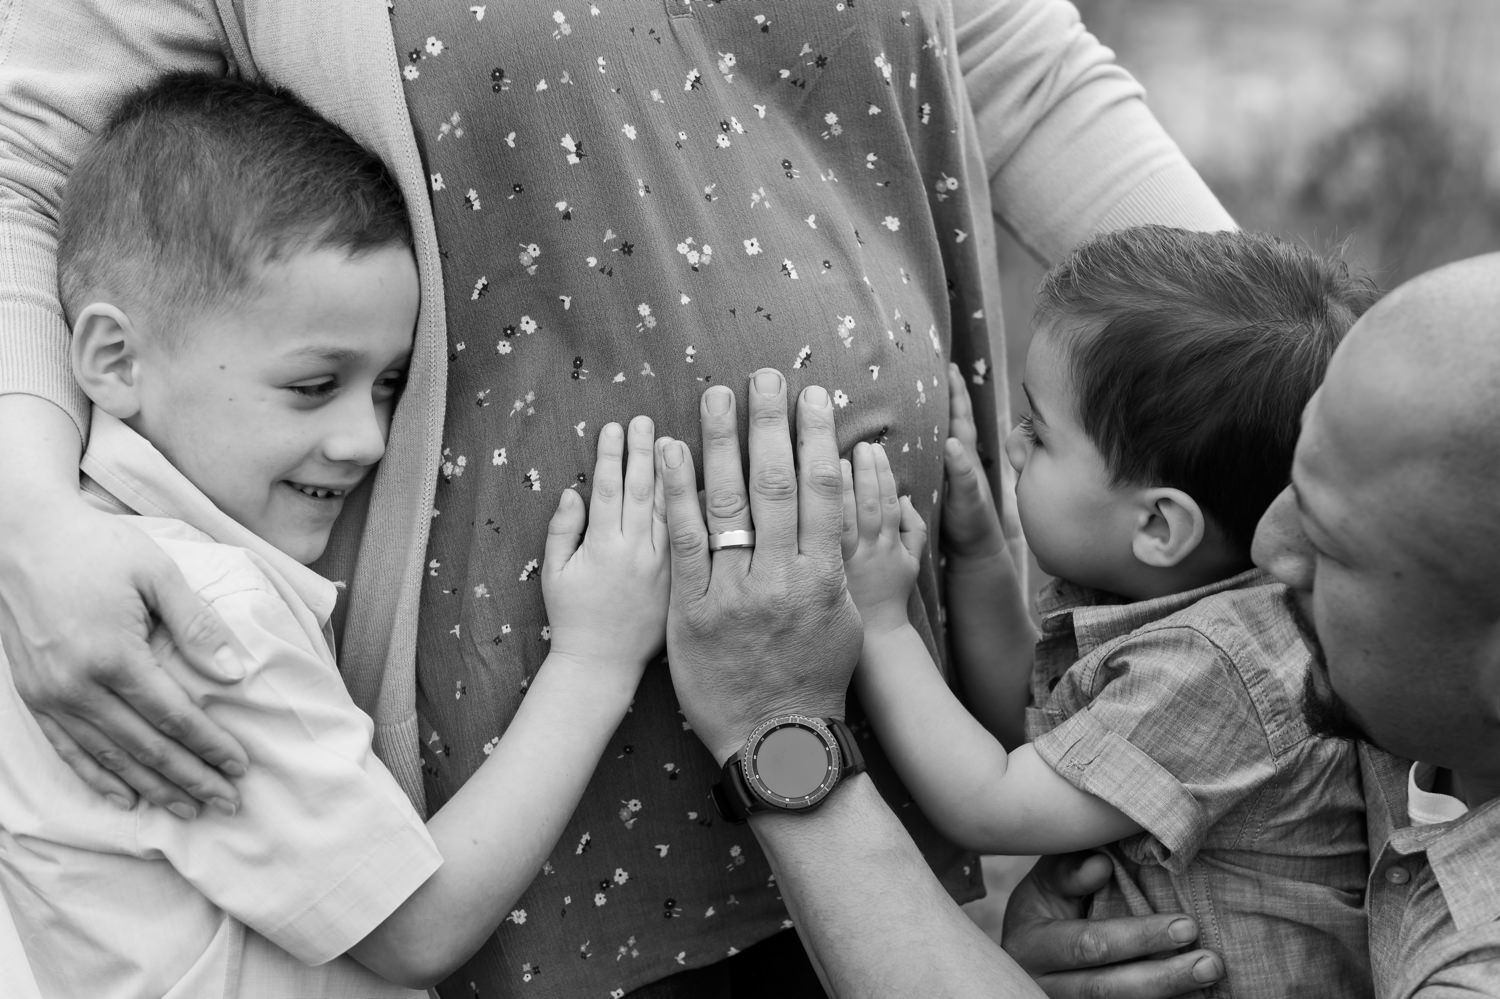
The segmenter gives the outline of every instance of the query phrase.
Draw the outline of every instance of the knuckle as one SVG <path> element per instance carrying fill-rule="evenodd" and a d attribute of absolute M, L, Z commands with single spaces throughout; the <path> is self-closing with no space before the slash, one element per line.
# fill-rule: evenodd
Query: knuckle
<path fill-rule="evenodd" d="M 186 619 L 181 628 L 176 631 L 175 636 L 179 643 L 195 647 L 211 647 L 218 644 L 222 638 L 219 620 L 215 612 L 206 604 L 202 604 Z M 123 665 L 117 662 L 113 664 L 117 672 L 123 669 Z"/>
<path fill-rule="evenodd" d="M 771 501 L 785 501 L 795 498 L 797 491 L 797 479 L 792 467 L 782 464 L 775 464 L 762 467 L 753 478 L 751 488 L 756 495 Z"/>
<path fill-rule="evenodd" d="M 185 712 L 177 711 L 168 711 L 159 716 L 156 722 L 157 728 L 164 736 L 181 742 L 190 732 L 192 727 L 190 718 Z"/>
<path fill-rule="evenodd" d="M 841 467 L 836 460 L 816 459 L 806 463 L 803 468 L 803 479 L 816 493 L 830 495 L 839 495 L 842 491 L 843 484 Z"/>
<path fill-rule="evenodd" d="M 1091 927 L 1084 927 L 1077 936 L 1072 946 L 1073 956 L 1080 966 L 1091 967 L 1108 962 L 1110 954 L 1109 948 L 1103 937 Z"/>
<path fill-rule="evenodd" d="M 166 744 L 159 740 L 150 740 L 142 744 L 134 750 L 133 754 L 137 762 L 148 769 L 159 770 L 165 766 L 169 758 L 169 754 Z"/>
<path fill-rule="evenodd" d="M 723 518 L 735 516 L 743 512 L 747 504 L 746 496 L 738 490 L 730 488 L 713 488 L 706 491 L 705 496 L 705 505 L 709 513 L 717 517 Z"/>
<path fill-rule="evenodd" d="M 748 418 L 751 424 L 764 429 L 773 429 L 786 426 L 787 420 L 785 408 L 775 405 L 753 407 Z"/>
<path fill-rule="evenodd" d="M 620 495 L 620 488 L 618 482 L 606 477 L 595 478 L 593 486 L 593 494 L 600 499 L 612 500 Z"/>
<path fill-rule="evenodd" d="M 95 761 L 104 769 L 117 774 L 123 772 L 128 764 L 128 759 L 120 750 L 113 748 L 104 748 L 93 754 Z"/>

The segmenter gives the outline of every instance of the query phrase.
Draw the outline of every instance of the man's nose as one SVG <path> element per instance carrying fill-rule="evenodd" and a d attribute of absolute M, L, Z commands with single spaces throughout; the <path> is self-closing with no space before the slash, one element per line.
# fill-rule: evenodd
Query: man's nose
<path fill-rule="evenodd" d="M 1301 527 L 1300 518 L 1293 492 L 1290 486 L 1277 495 L 1260 520 L 1252 543 L 1252 558 L 1254 563 L 1293 589 L 1307 591 L 1312 590 L 1315 560 L 1313 549 Z"/>

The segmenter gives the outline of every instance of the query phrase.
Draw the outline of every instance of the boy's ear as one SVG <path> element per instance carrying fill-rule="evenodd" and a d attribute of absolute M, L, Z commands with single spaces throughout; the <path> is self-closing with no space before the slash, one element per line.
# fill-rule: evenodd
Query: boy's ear
<path fill-rule="evenodd" d="M 1204 539 L 1207 528 L 1206 518 L 1197 502 L 1182 490 L 1169 487 L 1151 487 L 1141 491 L 1139 499 L 1140 504 L 1132 540 L 1132 551 L 1137 560 L 1150 567 L 1170 568 L 1178 565 L 1198 548 Z"/>
<path fill-rule="evenodd" d="M 106 303 L 93 303 L 81 310 L 74 324 L 71 343 L 71 361 L 76 380 L 94 404 L 119 419 L 126 420 L 136 415 L 140 408 L 138 377 L 139 344 L 137 332 L 128 316 L 116 306 Z"/>

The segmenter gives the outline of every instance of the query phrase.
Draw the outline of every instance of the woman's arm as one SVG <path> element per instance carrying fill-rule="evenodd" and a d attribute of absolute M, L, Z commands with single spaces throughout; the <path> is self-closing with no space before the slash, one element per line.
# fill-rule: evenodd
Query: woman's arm
<path fill-rule="evenodd" d="M 57 1 L 6 5 L 0 13 L 0 303 L 0 631 L 22 694 L 61 755 L 92 787 L 129 805 L 137 789 L 156 803 L 191 814 L 199 803 L 217 799 L 232 808 L 239 795 L 215 768 L 231 775 L 245 766 L 244 750 L 193 707 L 176 685 L 164 680 L 145 651 L 146 627 L 154 616 L 164 622 L 188 659 L 207 675 L 229 680 L 240 670 L 223 625 L 183 585 L 179 573 L 136 532 L 85 506 L 78 496 L 77 463 L 87 422 L 87 402 L 74 382 L 68 362 L 68 332 L 57 297 L 56 220 L 64 180 L 79 151 L 124 94 L 170 68 L 225 72 L 218 29 L 192 0 L 142 4 L 99 4 Z"/>
<path fill-rule="evenodd" d="M 172 562 L 138 530 L 85 504 L 78 489 L 79 436 L 63 409 L 35 395 L 0 395 L 0 539 L 0 634 L 14 682 L 58 754 L 96 791 L 129 808 L 136 789 L 155 803 L 189 819 L 201 801 L 232 811 L 240 796 L 223 774 L 243 773 L 248 759 L 239 743 L 209 719 L 157 665 L 146 644 L 154 616 L 178 637 L 178 648 L 206 675 L 232 681 L 243 673 L 237 649 L 218 617 L 188 588 Z"/>
<path fill-rule="evenodd" d="M 1151 222 L 1198 229 L 1233 228 L 1235 224 L 1146 106 L 1141 86 L 1114 61 L 1114 53 L 1085 30 L 1073 5 L 1062 0 L 953 0 L 955 28 L 964 85 L 973 108 L 995 214 L 1041 259 L 1051 261 L 1097 231 Z"/>

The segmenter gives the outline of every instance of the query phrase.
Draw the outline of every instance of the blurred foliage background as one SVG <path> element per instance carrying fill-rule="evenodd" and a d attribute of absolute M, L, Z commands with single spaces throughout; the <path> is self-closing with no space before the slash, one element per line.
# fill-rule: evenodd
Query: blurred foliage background
<path fill-rule="evenodd" d="M 1350 263 L 1369 271 L 1384 290 L 1439 264 L 1500 247 L 1500 0 L 1074 0 L 1089 28 L 1146 87 L 1149 105 L 1238 222 L 1328 250 L 1343 246 Z M 1016 244 L 1002 241 L 1007 359 L 1014 401 L 1029 339 L 1032 290 L 1043 268 Z M 970 914 L 996 938 L 1009 890 L 1030 864 L 1026 858 L 984 858 L 990 897 L 969 906 Z M 1032 582 L 1043 578 L 1032 563 Z"/>
<path fill-rule="evenodd" d="M 1346 243 L 1346 255 L 1387 289 L 1432 266 L 1500 247 L 1500 57 L 1500 3 L 1495 0 L 1075 0 L 1087 26 L 1146 87 L 1149 105 L 1239 223 L 1330 249 Z M 1026 349 L 1032 289 L 1042 268 L 1013 244 L 1001 250 L 1009 291 L 1006 318 L 1009 369 L 1014 384 Z"/>

